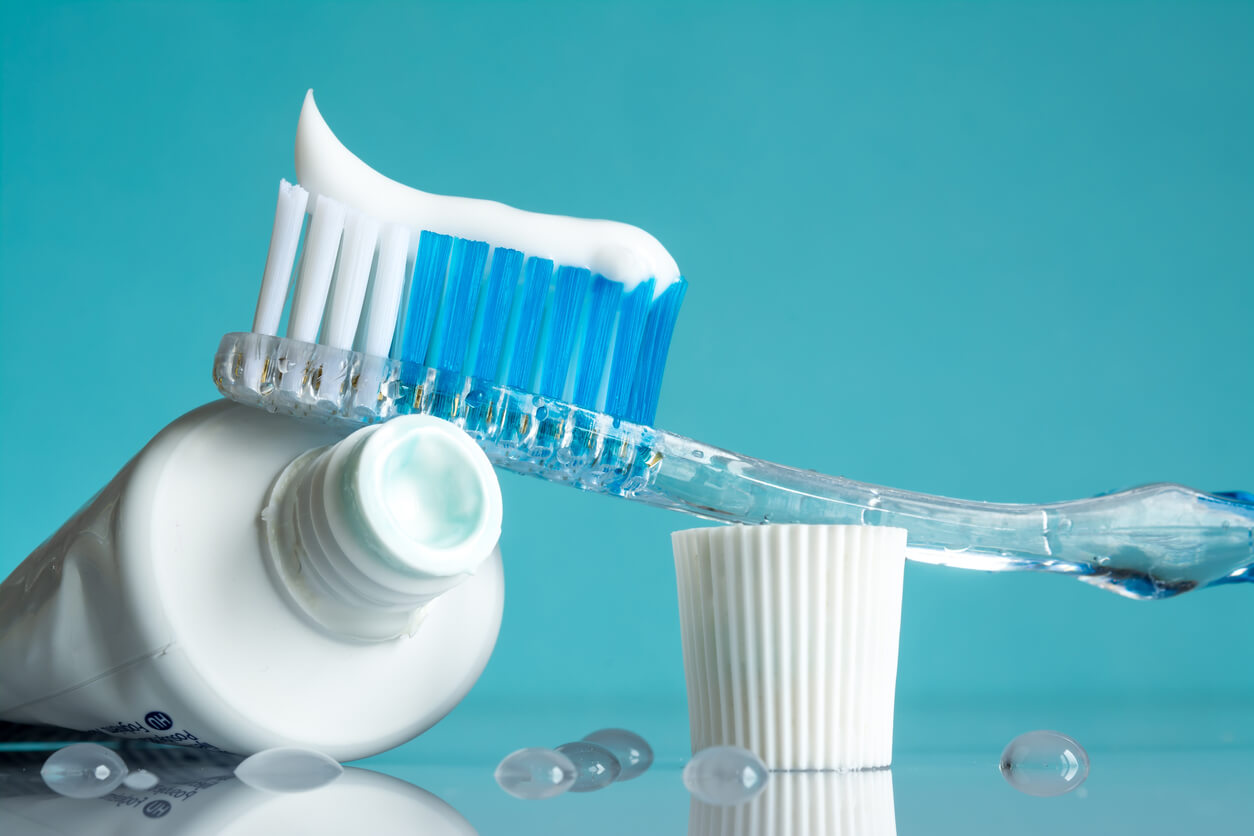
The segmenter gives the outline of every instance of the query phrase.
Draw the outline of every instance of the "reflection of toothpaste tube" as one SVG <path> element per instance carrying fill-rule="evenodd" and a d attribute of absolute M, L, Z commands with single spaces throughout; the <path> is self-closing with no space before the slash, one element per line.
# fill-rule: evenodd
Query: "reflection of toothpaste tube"
<path fill-rule="evenodd" d="M 229 836 L 366 832 L 371 834 L 420 833 L 432 836 L 474 836 L 475 830 L 457 811 L 437 797 L 405 781 L 363 769 L 349 768 L 332 783 L 307 792 L 282 794 L 253 789 L 232 776 L 230 768 L 169 767 L 134 759 L 141 752 L 129 752 L 126 759 L 133 768 L 147 768 L 159 777 L 159 782 L 147 791 L 121 787 L 101 797 L 89 799 L 69 799 L 28 781 L 20 783 L 18 791 L 0 793 L 0 832 L 8 836 L 40 836 L 92 834 L 126 836 L 156 836 L 170 834 Z M 0 786 L 11 787 L 10 769 L 0 765 Z M 38 761 L 16 774 L 33 773 L 38 782 Z"/>
<path fill-rule="evenodd" d="M 0 718 L 247 754 L 275 746 L 303 746 L 345 761 L 378 753 L 420 734 L 453 708 L 481 673 L 496 639 L 503 605 L 502 572 L 496 547 L 501 517 L 500 489 L 487 458 L 463 431 L 431 417 L 409 416 L 359 430 L 351 435 L 221 401 L 195 410 L 162 431 L 90 502 L 0 584 Z"/>

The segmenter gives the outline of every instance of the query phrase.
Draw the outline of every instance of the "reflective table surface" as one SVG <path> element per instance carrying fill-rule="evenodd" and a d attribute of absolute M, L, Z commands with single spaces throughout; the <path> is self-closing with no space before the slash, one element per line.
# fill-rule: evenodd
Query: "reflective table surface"
<path fill-rule="evenodd" d="M 157 774 L 161 782 L 146 791 L 120 788 L 98 799 L 61 798 L 44 785 L 38 770 L 50 752 L 81 735 L 42 741 L 34 730 L 6 727 L 0 747 L 0 834 L 169 834 L 400 833 L 447 834 L 830 834 L 1247 834 L 1254 831 L 1254 707 L 1230 703 L 1109 703 L 1079 698 L 1069 703 L 907 706 L 899 707 L 893 768 L 849 773 L 774 773 L 762 794 L 737 807 L 712 807 L 691 799 L 680 776 L 688 755 L 685 706 L 636 700 L 598 705 L 506 705 L 477 702 L 470 700 L 424 736 L 387 753 L 351 764 L 341 777 L 323 788 L 285 795 L 253 789 L 232 776 L 233 758 L 190 750 L 120 749 L 124 758 Z M 555 746 L 604 726 L 630 727 L 651 741 L 657 760 L 643 776 L 594 792 L 531 802 L 513 798 L 497 787 L 492 772 L 502 756 L 525 746 Z M 1076 738 L 1088 750 L 1092 772 L 1081 786 L 1063 795 L 1041 798 L 1018 792 L 997 769 L 1002 748 L 1013 736 L 1037 728 L 1056 728 Z"/>

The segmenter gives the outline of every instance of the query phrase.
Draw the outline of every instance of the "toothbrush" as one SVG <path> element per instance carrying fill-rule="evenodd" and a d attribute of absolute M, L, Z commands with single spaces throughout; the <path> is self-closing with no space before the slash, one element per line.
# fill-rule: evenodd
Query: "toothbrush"
<path fill-rule="evenodd" d="M 720 521 L 748 523 L 856 523 L 901 526 L 909 531 L 908 557 L 917 561 L 987 571 L 1028 570 L 1066 574 L 1133 599 L 1167 598 L 1199 587 L 1254 580 L 1254 496 L 1240 492 L 1210 494 L 1173 484 L 1155 484 L 1090 499 L 1035 505 L 974 502 L 911 493 L 756 460 L 651 427 L 671 334 L 687 285 L 670 255 L 648 233 L 621 223 L 537 215 L 487 201 L 429 195 L 389 180 L 352 155 L 323 122 L 310 93 L 306 97 L 297 134 L 298 186 L 283 182 L 252 332 L 226 334 L 214 360 L 215 383 L 231 399 L 273 411 L 353 426 L 411 413 L 430 413 L 454 422 L 476 438 L 494 464 L 508 470 Z M 296 278 L 286 336 L 277 335 L 295 264 Z M 307 209 L 311 219 L 300 242 Z"/>

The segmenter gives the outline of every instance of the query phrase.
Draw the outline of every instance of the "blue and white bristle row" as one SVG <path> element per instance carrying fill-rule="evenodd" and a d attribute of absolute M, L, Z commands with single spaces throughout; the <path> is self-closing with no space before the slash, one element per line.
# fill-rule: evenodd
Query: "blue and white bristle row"
<path fill-rule="evenodd" d="M 551 260 L 483 242 L 423 230 L 416 235 L 402 226 L 381 223 L 330 198 L 316 197 L 300 257 L 286 337 L 395 358 L 498 383 L 647 425 L 653 421 L 671 337 L 687 283 L 681 278 L 655 297 L 654 278 L 631 287 L 578 266 L 557 265 Z M 310 196 L 302 187 L 283 181 L 253 331 L 277 336 Z"/>

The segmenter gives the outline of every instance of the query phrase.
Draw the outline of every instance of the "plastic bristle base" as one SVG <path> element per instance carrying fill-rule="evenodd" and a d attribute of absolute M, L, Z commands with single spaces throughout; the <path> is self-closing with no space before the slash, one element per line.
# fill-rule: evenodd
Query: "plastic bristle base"
<path fill-rule="evenodd" d="M 235 401 L 274 413 L 350 427 L 374 423 L 404 414 L 429 414 L 455 423 L 474 438 L 498 467 L 597 492 L 629 496 L 645 488 L 658 461 L 655 430 L 557 400 L 517 390 L 500 384 L 399 360 L 254 333 L 230 333 L 223 337 L 214 361 L 214 381 L 223 395 Z"/>

